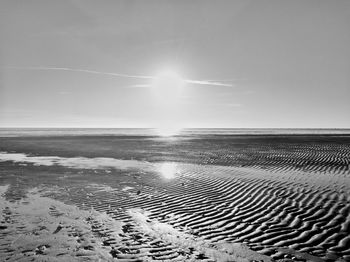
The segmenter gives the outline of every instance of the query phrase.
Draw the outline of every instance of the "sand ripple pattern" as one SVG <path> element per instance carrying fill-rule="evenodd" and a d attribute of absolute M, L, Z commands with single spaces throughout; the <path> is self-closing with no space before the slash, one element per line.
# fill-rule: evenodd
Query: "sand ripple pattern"
<path fill-rule="evenodd" d="M 128 190 L 129 197 L 114 198 L 107 192 L 100 191 L 92 198 L 82 201 L 81 197 L 73 199 L 82 207 L 92 207 L 100 211 L 105 211 L 116 219 L 127 221 L 131 223 L 125 212 L 133 208 L 140 208 L 151 212 L 150 218 L 169 224 L 176 228 L 216 243 L 221 241 L 247 244 L 252 249 L 276 259 L 291 258 L 302 261 L 308 255 L 328 260 L 344 259 L 350 261 L 350 175 L 344 176 L 338 174 L 330 174 L 295 171 L 281 172 L 255 169 L 219 166 L 204 166 L 188 164 L 177 164 L 177 171 L 176 176 L 172 181 L 159 182 L 159 178 L 146 180 L 141 190 L 137 189 Z M 168 252 L 170 248 L 164 248 L 163 252 Z"/>
<path fill-rule="evenodd" d="M 148 245 L 147 254 L 152 253 L 152 260 L 160 260 L 183 258 L 182 254 L 169 242 L 158 242 L 150 236 L 146 236 L 137 226 L 134 220 L 128 215 L 128 211 L 136 208 L 150 212 L 149 219 L 168 224 L 178 230 L 209 241 L 214 244 L 222 241 L 234 243 L 245 243 L 252 249 L 275 259 L 288 258 L 299 261 L 311 260 L 318 261 L 350 261 L 350 145 L 346 143 L 321 143 L 317 141 L 306 144 L 290 142 L 291 143 L 252 141 L 233 144 L 227 139 L 222 138 L 184 144 L 169 143 L 162 148 L 154 146 L 156 153 L 146 148 L 141 154 L 152 154 L 151 161 L 171 161 L 163 163 L 172 166 L 173 177 L 162 175 L 162 168 L 145 172 L 134 170 L 126 175 L 134 178 L 134 184 L 129 184 L 124 191 L 122 186 L 115 186 L 110 190 L 95 187 L 71 188 L 68 194 L 68 199 L 83 209 L 93 209 L 107 213 L 116 220 L 121 220 L 125 224 L 122 247 L 112 239 L 107 239 L 105 244 L 116 248 L 115 258 L 133 261 L 137 261 L 144 245 Z M 161 162 L 157 162 L 156 166 L 162 166 Z M 122 248 L 129 245 L 128 249 Z M 85 170 L 79 172 L 89 172 Z"/>

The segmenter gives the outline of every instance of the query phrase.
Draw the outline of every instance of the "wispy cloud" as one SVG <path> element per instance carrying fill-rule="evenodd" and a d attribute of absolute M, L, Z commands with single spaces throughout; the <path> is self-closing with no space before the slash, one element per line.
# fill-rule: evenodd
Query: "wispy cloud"
<path fill-rule="evenodd" d="M 63 67 L 45 67 L 41 66 L 37 67 L 30 67 L 10 66 L 5 66 L 1 68 L 7 69 L 18 70 L 32 70 L 63 71 L 78 72 L 85 73 L 103 75 L 118 77 L 128 78 L 141 79 L 156 79 L 156 76 L 139 75 L 119 73 L 111 72 L 107 72 L 92 70 Z M 235 80 L 221 80 L 223 81 L 217 80 L 197 80 L 185 79 L 184 82 L 192 84 L 202 85 L 219 86 L 231 87 L 234 85 L 233 84 L 229 82 L 232 82 Z M 131 87 L 149 87 L 152 85 L 146 84 L 142 84 L 138 85 L 134 85 Z"/>
<path fill-rule="evenodd" d="M 78 72 L 85 73 L 96 74 L 101 75 L 105 75 L 119 77 L 133 78 L 144 79 L 150 79 L 155 78 L 151 76 L 137 75 L 126 74 L 120 73 L 108 72 L 104 72 L 92 70 L 80 69 L 61 67 L 25 67 L 9 66 L 5 66 L 7 67 L 2 67 L 6 69 L 23 70 L 45 70 L 64 71 Z"/>
<path fill-rule="evenodd" d="M 205 85 L 222 86 L 230 87 L 234 86 L 232 84 L 214 81 L 202 80 L 185 80 L 185 82 L 193 84 Z"/>
<path fill-rule="evenodd" d="M 151 85 L 147 84 L 138 84 L 134 85 L 131 85 L 127 87 L 134 88 L 144 88 L 151 87 Z"/>

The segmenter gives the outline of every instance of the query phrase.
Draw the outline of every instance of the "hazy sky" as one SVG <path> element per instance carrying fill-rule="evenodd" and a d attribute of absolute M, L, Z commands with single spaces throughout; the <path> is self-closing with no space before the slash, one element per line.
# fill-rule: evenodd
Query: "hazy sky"
<path fill-rule="evenodd" d="M 152 127 L 165 120 L 181 126 L 203 127 L 305 127 L 350 128 L 350 1 L 329 0 L 251 1 L 205 1 L 201 0 L 153 1 L 126 1 L 32 0 L 0 0 L 0 126 L 51 127 Z M 232 86 L 185 84 L 177 100 L 161 99 L 152 85 L 152 80 L 63 70 L 33 70 L 33 67 L 53 67 L 68 68 L 133 75 L 155 76 L 158 72 L 166 69 L 175 71 L 182 79 L 201 80 L 212 80 L 232 84 Z"/>

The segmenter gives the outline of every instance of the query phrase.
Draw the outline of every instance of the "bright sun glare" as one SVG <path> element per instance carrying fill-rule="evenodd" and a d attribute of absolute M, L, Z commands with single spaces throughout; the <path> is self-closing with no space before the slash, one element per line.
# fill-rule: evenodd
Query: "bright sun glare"
<path fill-rule="evenodd" d="M 156 130 L 157 134 L 164 137 L 170 137 L 176 135 L 180 133 L 181 129 L 180 127 L 176 127 L 168 125 L 163 125 L 165 126 L 158 127 Z"/>
<path fill-rule="evenodd" d="M 164 136 L 169 137 L 178 134 L 181 128 L 179 125 L 179 118 L 181 110 L 181 94 L 185 85 L 185 81 L 181 75 L 174 71 L 170 70 L 164 70 L 156 74 L 152 86 L 155 99 L 155 104 L 158 108 L 157 112 L 159 119 L 158 118 L 157 132 L 160 136 Z"/>
<path fill-rule="evenodd" d="M 157 74 L 154 81 L 153 86 L 155 92 L 158 98 L 167 103 L 173 101 L 179 96 L 185 83 L 184 79 L 177 73 L 174 71 L 168 70 L 164 70 Z"/>
<path fill-rule="evenodd" d="M 177 169 L 177 164 L 175 163 L 161 163 L 159 167 L 159 171 L 163 178 L 170 179 L 174 178 L 178 170 Z"/>

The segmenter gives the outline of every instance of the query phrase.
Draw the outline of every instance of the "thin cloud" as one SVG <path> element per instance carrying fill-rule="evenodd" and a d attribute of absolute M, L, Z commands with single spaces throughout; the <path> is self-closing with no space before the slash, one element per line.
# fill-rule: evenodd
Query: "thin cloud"
<path fill-rule="evenodd" d="M 222 86 L 231 87 L 234 85 L 225 83 L 220 82 L 216 82 L 203 80 L 185 80 L 185 82 L 193 84 L 205 85 Z"/>
<path fill-rule="evenodd" d="M 79 69 L 60 67 L 21 67 L 9 66 L 3 67 L 7 69 L 24 70 L 45 70 L 64 71 L 68 71 L 77 72 L 88 73 L 92 74 L 105 75 L 119 77 L 133 78 L 146 79 L 150 79 L 155 78 L 151 76 L 137 75 L 132 75 L 120 73 L 106 72 L 97 71 L 93 70 Z"/>
<path fill-rule="evenodd" d="M 93 74 L 113 76 L 116 77 L 121 77 L 139 79 L 153 79 L 157 78 L 154 76 L 138 75 L 126 74 L 122 73 L 106 72 L 91 70 L 62 67 L 29 67 L 9 66 L 4 66 L 6 67 L 1 67 L 6 69 L 21 70 L 41 70 L 64 71 L 77 72 Z M 222 80 L 224 81 L 217 80 L 213 81 L 209 80 L 197 80 L 185 79 L 184 81 L 187 83 L 200 85 L 221 86 L 230 87 L 234 86 L 230 83 L 226 83 L 228 82 L 232 82 L 234 80 Z M 142 84 L 140 85 L 134 85 L 131 87 L 150 87 L 151 85 Z"/>
<path fill-rule="evenodd" d="M 127 87 L 134 88 L 144 88 L 151 87 L 151 85 L 145 84 L 138 84 L 134 85 L 131 85 Z"/>

